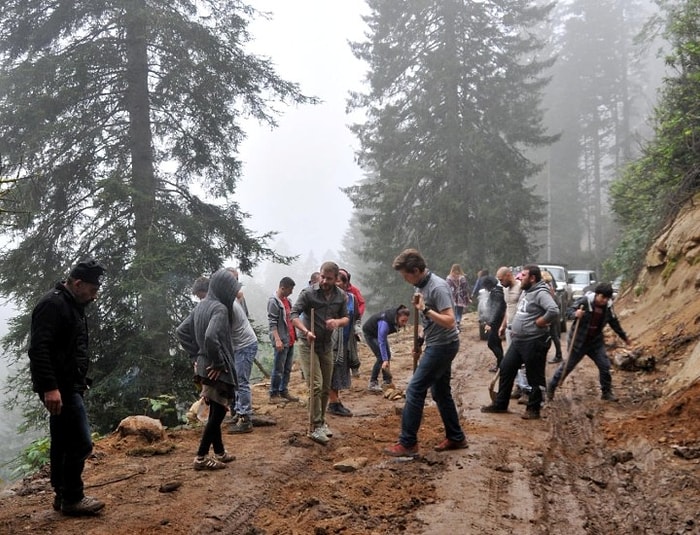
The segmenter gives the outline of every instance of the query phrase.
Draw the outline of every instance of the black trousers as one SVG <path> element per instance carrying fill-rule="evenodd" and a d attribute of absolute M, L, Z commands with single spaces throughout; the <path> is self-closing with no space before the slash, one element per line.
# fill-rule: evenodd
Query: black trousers
<path fill-rule="evenodd" d="M 500 369 L 499 391 L 493 405 L 506 410 L 510 401 L 510 395 L 516 375 L 522 364 L 524 363 L 529 384 L 532 387 L 527 405 L 528 410 L 539 412 L 543 399 L 543 394 L 546 388 L 545 368 L 546 364 L 546 355 L 550 345 L 549 334 L 537 338 L 525 340 L 519 340 L 514 336 L 501 362 Z"/>

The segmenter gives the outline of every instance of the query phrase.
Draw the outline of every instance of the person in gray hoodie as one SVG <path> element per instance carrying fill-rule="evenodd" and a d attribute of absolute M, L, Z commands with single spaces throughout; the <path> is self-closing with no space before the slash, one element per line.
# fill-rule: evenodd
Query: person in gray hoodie
<path fill-rule="evenodd" d="M 542 279 L 541 271 L 537 265 L 529 264 L 523 267 L 521 275 L 521 285 L 522 291 L 511 326 L 511 342 L 500 366 L 499 390 L 496 398 L 492 404 L 481 408 L 481 412 L 490 413 L 507 412 L 512 386 L 521 364 L 525 365 L 527 377 L 532 387 L 523 419 L 536 419 L 540 417 L 540 411 L 546 386 L 545 369 L 547 352 L 551 343 L 549 326 L 554 322 L 559 320 L 559 309 L 550 292 L 548 285 Z"/>
<path fill-rule="evenodd" d="M 176 333 L 181 345 L 189 355 L 194 365 L 195 382 L 201 385 L 201 396 L 209 406 L 210 412 L 194 462 L 194 470 L 214 470 L 225 468 L 225 463 L 232 461 L 236 458 L 225 450 L 222 438 L 221 425 L 229 406 L 234 398 L 237 381 L 234 364 L 232 334 L 233 308 L 238 290 L 240 286 L 231 272 L 221 268 L 211 276 L 207 295 L 178 327 Z M 214 456 L 209 458 L 209 451 L 213 446 Z"/>

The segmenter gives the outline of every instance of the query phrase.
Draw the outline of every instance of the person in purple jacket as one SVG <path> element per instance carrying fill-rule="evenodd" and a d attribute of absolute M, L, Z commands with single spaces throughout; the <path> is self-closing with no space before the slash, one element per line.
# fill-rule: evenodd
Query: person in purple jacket
<path fill-rule="evenodd" d="M 372 369 L 368 389 L 372 392 L 383 392 L 378 382 L 378 378 L 381 370 L 384 385 L 392 383 L 392 376 L 390 369 L 391 352 L 388 340 L 388 335 L 398 332 L 399 327 L 403 327 L 409 322 L 410 310 L 404 304 L 372 315 L 362 326 L 365 341 L 376 357 L 376 361 Z"/>

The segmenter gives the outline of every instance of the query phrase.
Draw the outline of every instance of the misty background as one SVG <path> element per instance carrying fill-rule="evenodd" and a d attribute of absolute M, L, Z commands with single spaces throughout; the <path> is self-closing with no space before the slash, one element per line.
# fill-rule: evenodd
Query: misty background
<path fill-rule="evenodd" d="M 429 22 L 407 12 L 412 19 L 384 21 L 361 0 L 339 2 L 256 0 L 254 8 L 271 13 L 271 19 L 257 18 L 248 27 L 252 40 L 245 49 L 270 60 L 280 77 L 296 82 L 304 95 L 320 99 L 320 103 L 274 103 L 276 127 L 248 117 L 241 123 L 245 136 L 236 149 L 243 168 L 235 190 L 235 203 L 250 216 L 244 224 L 255 233 L 278 232 L 269 245 L 279 255 L 298 257 L 288 266 L 266 260 L 246 270 L 235 254 L 223 263 L 242 269 L 241 280 L 252 320 L 266 326 L 265 304 L 282 277 L 289 276 L 297 282 L 292 301 L 324 260 L 334 260 L 347 269 L 369 303 L 366 315 L 410 298 L 411 290 L 391 269 L 390 261 L 404 246 L 415 245 L 425 252 L 431 268 L 444 277 L 454 261 L 461 264 L 473 285 L 476 270 L 532 261 L 566 264 L 571 269 L 596 269 L 601 277 L 611 279 L 619 273 L 605 263 L 621 239 L 609 202 L 609 187 L 653 132 L 649 120 L 664 73 L 661 36 L 650 31 L 643 43 L 637 39 L 657 9 L 653 0 L 561 1 L 547 16 L 552 21 L 526 21 L 542 46 L 536 50 L 525 45 L 514 51 L 525 59 L 540 58 L 542 70 L 534 75 L 520 72 L 504 58 L 503 71 L 520 79 L 496 76 L 493 85 L 480 84 L 481 44 L 489 41 L 473 26 L 457 32 L 468 44 L 458 75 L 480 88 L 472 94 L 458 94 L 476 110 L 493 109 L 491 116 L 474 118 L 475 130 L 465 135 L 455 124 L 444 138 L 432 120 L 440 103 L 453 97 L 433 93 L 449 75 L 428 70 L 435 62 L 401 72 L 402 48 L 382 48 L 414 37 L 419 48 Z M 33 437 L 16 433 L 21 411 L 13 410 L 0 420 L 1 464 L 14 457 Z M 488 136 L 499 130 L 504 138 L 534 137 L 539 141 L 518 150 L 514 141 L 506 157 L 498 154 L 484 157 L 494 145 Z M 469 178 L 447 194 L 430 188 L 426 177 L 432 172 Z M 462 163 L 474 163 L 474 168 L 451 168 L 449 153 L 443 161 L 420 162 L 421 151 L 442 155 L 442 148 L 454 145 Z M 540 131 L 524 132 L 537 107 L 527 91 L 542 91 Z M 490 100 L 501 90 L 517 105 L 520 116 Z M 397 118 L 392 107 L 410 109 L 417 128 L 404 130 L 403 118 Z M 435 19 L 468 25 L 460 13 L 436 12 Z M 0 376 L 7 389 L 7 359 L 1 359 Z M 512 169 L 498 167 L 519 150 Z M 408 196 L 418 189 L 425 206 Z M 439 9 L 453 8 L 462 2 L 444 2 Z M 374 15 L 371 29 L 361 18 Z M 6 467 L 0 465 L 0 478 L 8 478 Z M 177 281 L 185 291 L 190 281 Z M 2 327 L 9 312 L 3 308 Z M 421 138 L 415 149 L 410 140 Z"/>

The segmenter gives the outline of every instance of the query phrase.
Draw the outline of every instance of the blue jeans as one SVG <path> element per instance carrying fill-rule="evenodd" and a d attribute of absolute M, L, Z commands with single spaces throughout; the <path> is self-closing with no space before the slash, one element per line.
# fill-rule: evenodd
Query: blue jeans
<path fill-rule="evenodd" d="M 599 380 L 602 393 L 608 393 L 612 392 L 612 380 L 610 370 L 610 361 L 605 350 L 603 343 L 597 343 L 592 345 L 584 345 L 579 351 L 572 351 L 567 360 L 558 367 L 549 383 L 549 388 L 554 391 L 559 384 L 561 376 L 564 371 L 564 363 L 566 366 L 566 376 L 577 366 L 584 356 L 588 355 L 593 360 L 599 371 Z"/>
<path fill-rule="evenodd" d="M 368 345 L 375 356 L 375 362 L 372 369 L 370 377 L 370 382 L 377 382 L 380 372 L 382 373 L 383 383 L 390 383 L 392 379 L 392 375 L 384 369 L 382 369 L 383 361 L 381 355 L 378 338 L 370 336 L 364 331 L 365 341 L 367 345 Z M 391 354 L 389 349 L 388 354 L 389 361 L 391 359 Z"/>
<path fill-rule="evenodd" d="M 294 346 L 284 346 L 281 351 L 274 350 L 273 368 L 271 373 L 270 396 L 277 396 L 287 392 L 293 363 L 294 351 Z"/>
<path fill-rule="evenodd" d="M 84 496 L 84 488 L 82 477 L 85 461 L 91 453 L 93 448 L 89 426 L 82 395 L 78 392 L 68 393 L 62 393 L 62 408 L 60 414 L 50 416 L 49 423 L 51 439 L 50 452 L 51 476 L 51 484 L 56 494 L 61 497 L 68 503 L 73 503 L 81 500 Z"/>
<path fill-rule="evenodd" d="M 546 355 L 550 345 L 549 336 L 545 335 L 534 339 L 522 340 L 513 337 L 500 365 L 499 391 L 493 405 L 506 410 L 509 404 L 511 391 L 517 374 L 522 364 L 525 365 L 527 379 L 531 389 L 526 409 L 539 413 L 543 398 L 543 393 L 545 389 L 545 375 Z"/>
<path fill-rule="evenodd" d="M 465 435 L 460 425 L 457 410 L 451 394 L 451 365 L 459 349 L 459 341 L 455 341 L 449 344 L 426 347 L 406 390 L 406 401 L 402 416 L 402 426 L 398 441 L 405 447 L 414 446 L 417 442 L 417 435 L 422 419 L 426 395 L 429 388 L 436 404 L 444 425 L 446 438 L 459 442 L 465 439 Z"/>
<path fill-rule="evenodd" d="M 249 381 L 253 363 L 257 352 L 258 346 L 257 342 L 247 345 L 234 351 L 234 365 L 238 381 L 238 387 L 236 391 L 236 398 L 233 412 L 237 414 L 250 416 L 253 412 L 252 407 L 252 395 Z"/>

